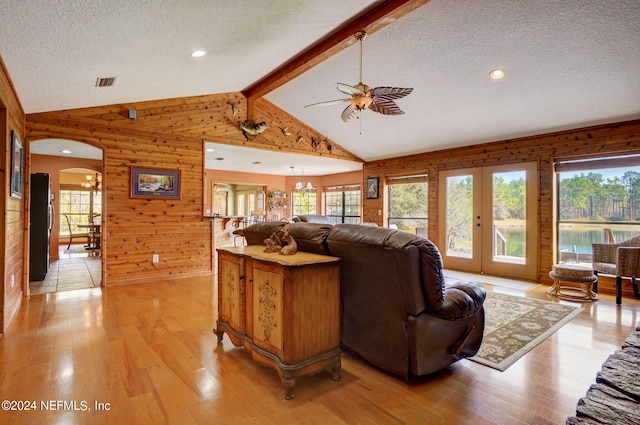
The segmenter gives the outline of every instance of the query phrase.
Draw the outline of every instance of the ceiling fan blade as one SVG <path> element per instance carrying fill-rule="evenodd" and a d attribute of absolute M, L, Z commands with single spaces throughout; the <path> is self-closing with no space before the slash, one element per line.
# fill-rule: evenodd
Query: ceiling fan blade
<path fill-rule="evenodd" d="M 316 103 L 303 106 L 306 107 L 327 106 L 342 103 L 349 101 L 351 99 L 336 99 L 338 100 L 333 100 Z"/>
<path fill-rule="evenodd" d="M 341 119 L 345 122 L 348 122 L 356 113 L 356 108 L 351 104 L 349 104 L 343 111 L 341 115 Z"/>
<path fill-rule="evenodd" d="M 362 94 L 363 92 L 357 88 L 346 84 L 341 83 L 337 83 L 337 88 L 340 92 L 351 95 L 358 94 Z"/>
<path fill-rule="evenodd" d="M 375 112 L 386 115 L 400 115 L 405 113 L 399 107 L 393 100 L 383 98 L 381 99 L 378 98 L 373 101 L 369 107 L 369 109 Z"/>
<path fill-rule="evenodd" d="M 391 100 L 401 98 L 406 96 L 412 93 L 413 88 L 384 87 L 383 87 L 377 87 L 371 90 L 372 97 L 375 99 L 379 97 L 382 98 Z"/>

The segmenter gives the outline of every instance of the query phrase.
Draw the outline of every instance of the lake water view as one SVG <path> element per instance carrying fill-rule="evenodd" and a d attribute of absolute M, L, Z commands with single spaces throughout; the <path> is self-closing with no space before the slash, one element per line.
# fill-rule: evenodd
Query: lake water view
<path fill-rule="evenodd" d="M 630 224 L 594 223 L 575 224 L 561 223 L 559 226 L 559 251 L 565 250 L 569 252 L 577 252 L 581 254 L 592 254 L 592 243 L 604 243 L 604 228 L 611 228 L 616 242 L 621 242 L 640 235 L 640 225 Z M 507 256 L 524 257 L 524 245 L 525 231 L 524 227 L 513 223 L 509 223 L 504 226 L 496 222 L 496 227 L 504 236 L 507 241 Z"/>
<path fill-rule="evenodd" d="M 640 235 L 640 225 L 628 224 L 613 224 L 609 223 L 603 224 L 598 223 L 588 224 L 563 224 L 559 225 L 559 245 L 560 251 L 565 250 L 572 252 L 575 245 L 577 253 L 592 254 L 592 249 L 591 245 L 594 243 L 604 243 L 604 229 L 607 228 L 612 230 L 615 242 L 621 242 Z"/>

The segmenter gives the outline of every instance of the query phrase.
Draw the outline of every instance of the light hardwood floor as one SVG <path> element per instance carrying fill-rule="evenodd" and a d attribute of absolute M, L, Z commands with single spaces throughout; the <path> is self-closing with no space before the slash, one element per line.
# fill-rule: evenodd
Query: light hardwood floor
<path fill-rule="evenodd" d="M 35 411 L 0 411 L 0 424 L 405 424 L 564 424 L 567 416 L 574 414 L 577 400 L 584 395 L 607 356 L 617 350 L 640 318 L 640 301 L 625 298 L 621 307 L 616 307 L 612 295 L 602 295 L 598 302 L 581 304 L 585 311 L 502 373 L 464 359 L 438 374 L 406 383 L 348 355 L 343 355 L 342 380 L 335 383 L 328 372 L 300 378 L 296 387 L 296 398 L 287 402 L 276 371 L 255 364 L 246 350 L 234 347 L 226 337 L 220 346 L 212 332 L 217 314 L 215 286 L 212 277 L 109 288 L 98 288 L 34 295 L 26 299 L 5 335 L 0 338 L 0 399 L 35 402 Z M 546 300 L 546 286 L 479 276 L 475 280 L 487 282 L 486 289 Z M 450 279 L 466 279 L 467 275 L 448 272 Z M 102 403 L 104 410 L 96 410 L 96 403 Z M 59 410 L 43 410 L 43 404 Z"/>

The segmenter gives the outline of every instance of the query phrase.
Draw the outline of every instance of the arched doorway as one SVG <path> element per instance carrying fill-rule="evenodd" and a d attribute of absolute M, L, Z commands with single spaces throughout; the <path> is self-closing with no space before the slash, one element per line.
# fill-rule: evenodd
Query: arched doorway
<path fill-rule="evenodd" d="M 101 224 L 101 215 L 94 219 L 95 214 L 101 214 L 103 207 L 102 194 L 102 181 L 103 153 L 102 149 L 80 142 L 62 139 L 46 139 L 30 142 L 29 170 L 31 175 L 38 174 L 46 174 L 50 185 L 51 201 L 51 223 L 48 235 L 48 253 L 47 272 L 42 280 L 41 273 L 29 273 L 29 290 L 30 294 L 96 287 L 102 285 L 103 265 L 100 244 L 96 245 L 96 241 L 101 239 L 90 224 Z M 29 198 L 29 217 L 33 214 L 39 200 Z M 30 236 L 34 232 L 30 225 Z"/>

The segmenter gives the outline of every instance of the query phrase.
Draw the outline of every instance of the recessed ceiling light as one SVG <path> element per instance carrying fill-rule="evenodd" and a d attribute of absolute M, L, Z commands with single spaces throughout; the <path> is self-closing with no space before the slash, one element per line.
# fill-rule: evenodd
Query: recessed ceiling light
<path fill-rule="evenodd" d="M 207 152 L 215 152 L 215 149 L 211 148 L 207 148 L 206 151 Z"/>
<path fill-rule="evenodd" d="M 60 151 L 63 154 L 71 154 L 72 152 L 70 150 L 64 149 Z"/>
<path fill-rule="evenodd" d="M 191 53 L 191 56 L 195 58 L 201 57 L 207 54 L 206 53 L 206 52 L 202 50 L 196 50 Z"/>
<path fill-rule="evenodd" d="M 493 79 L 500 79 L 504 77 L 505 73 L 506 72 L 502 69 L 496 68 L 497 69 L 493 69 L 490 73 L 490 77 Z"/>

